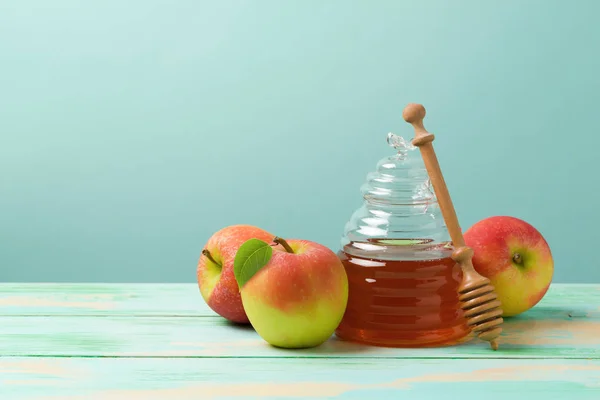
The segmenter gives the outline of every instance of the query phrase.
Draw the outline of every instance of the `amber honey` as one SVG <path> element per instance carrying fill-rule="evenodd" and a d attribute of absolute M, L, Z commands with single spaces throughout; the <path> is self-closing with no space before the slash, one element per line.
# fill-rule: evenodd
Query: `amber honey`
<path fill-rule="evenodd" d="M 471 339 L 470 330 L 463 315 L 458 298 L 458 287 L 462 278 L 460 266 L 450 258 L 450 251 L 442 246 L 424 251 L 408 251 L 406 246 L 387 246 L 385 252 L 357 252 L 354 244 L 349 244 L 338 254 L 346 269 L 349 281 L 349 296 L 347 308 L 343 319 L 336 332 L 341 339 L 360 342 L 366 344 L 393 347 L 425 347 L 454 345 Z M 377 242 L 376 238 L 369 242 Z"/>

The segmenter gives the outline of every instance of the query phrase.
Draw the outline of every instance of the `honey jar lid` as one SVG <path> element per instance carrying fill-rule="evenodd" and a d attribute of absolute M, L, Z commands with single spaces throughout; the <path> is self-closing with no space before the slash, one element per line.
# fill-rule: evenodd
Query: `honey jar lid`
<path fill-rule="evenodd" d="M 422 250 L 445 245 L 449 242 L 449 236 L 426 169 L 418 148 L 408 140 L 399 135 L 388 133 L 387 142 L 396 152 L 377 161 L 374 171 L 368 173 L 365 181 L 360 189 L 364 200 L 362 206 L 354 212 L 345 227 L 342 242 L 345 250 L 368 251 L 397 251 L 399 245 L 404 250 Z"/>
<path fill-rule="evenodd" d="M 382 158 L 376 165 L 376 170 L 367 174 L 366 181 L 361 188 L 364 199 L 369 203 L 393 206 L 406 206 L 410 205 L 427 207 L 430 203 L 435 201 L 435 195 L 431 188 L 428 174 L 417 147 L 412 145 L 411 142 L 396 134 L 389 133 L 387 137 L 388 144 L 396 150 L 396 154 Z"/>

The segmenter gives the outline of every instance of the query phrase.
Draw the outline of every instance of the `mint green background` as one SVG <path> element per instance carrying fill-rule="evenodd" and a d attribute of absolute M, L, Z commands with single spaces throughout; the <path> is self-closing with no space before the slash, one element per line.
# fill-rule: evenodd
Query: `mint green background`
<path fill-rule="evenodd" d="M 388 131 L 411 136 L 410 128 L 401 120 L 401 111 L 407 102 L 421 102 L 428 108 L 427 127 L 436 134 L 436 150 L 464 229 L 483 217 L 505 214 L 525 219 L 539 229 L 550 243 L 556 262 L 555 282 L 600 282 L 596 235 L 600 223 L 598 177 L 600 86 L 600 1 L 315 1 L 18 1 L 0 1 L 0 281 L 195 281 L 195 266 L 203 244 L 214 231 L 231 224 L 250 223 L 282 236 L 315 240 L 336 250 L 345 221 L 361 203 L 359 187 L 380 158 L 390 153 L 384 138 Z"/>

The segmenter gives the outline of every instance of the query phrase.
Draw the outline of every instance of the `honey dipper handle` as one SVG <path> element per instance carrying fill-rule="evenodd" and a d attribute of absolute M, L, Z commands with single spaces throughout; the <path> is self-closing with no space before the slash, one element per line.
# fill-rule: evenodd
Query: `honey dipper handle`
<path fill-rule="evenodd" d="M 492 348 L 495 350 L 499 347 L 496 341 L 502 330 L 500 326 L 503 322 L 501 305 L 489 280 L 477 273 L 472 264 L 473 250 L 466 246 L 456 213 L 444 179 L 432 143 L 435 137 L 425 129 L 423 122 L 426 112 L 424 107 L 419 104 L 410 104 L 403 110 L 403 118 L 414 127 L 415 136 L 411 143 L 419 148 L 433 187 L 454 248 L 452 257 L 461 267 L 463 274 L 462 280 L 458 289 L 460 301 L 469 325 L 479 338 L 489 341 Z"/>
<path fill-rule="evenodd" d="M 424 107 L 419 104 L 408 104 L 403 112 L 403 119 L 414 127 L 415 136 L 411 143 L 419 148 L 421 153 L 432 184 L 451 239 L 455 247 L 464 247 L 465 243 L 455 210 L 452 202 L 435 153 L 432 144 L 435 137 L 425 129 L 423 122 L 426 112 Z"/>

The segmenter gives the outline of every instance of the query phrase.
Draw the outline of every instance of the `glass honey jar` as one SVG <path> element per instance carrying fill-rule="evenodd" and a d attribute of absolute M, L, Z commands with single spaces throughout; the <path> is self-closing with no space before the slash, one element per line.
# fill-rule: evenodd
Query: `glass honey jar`
<path fill-rule="evenodd" d="M 346 269 L 349 283 L 349 298 L 345 314 L 335 333 L 339 338 L 371 345 L 394 347 L 429 347 L 455 345 L 473 339 L 473 326 L 477 327 L 479 322 L 489 324 L 475 331 L 494 338 L 499 334 L 499 313 L 493 290 L 482 277 L 476 284 L 472 281 L 466 282 L 461 264 L 469 264 L 469 250 L 462 242 L 458 252 L 449 232 L 425 162 L 418 143 L 390 133 L 387 137 L 388 144 L 395 149 L 394 153 L 379 160 L 374 170 L 368 174 L 361 190 L 364 202 L 351 216 L 344 229 L 339 256 Z M 481 315 L 482 302 L 489 305 L 487 314 Z M 475 304 L 461 303 L 461 292 L 464 301 L 471 299 Z M 476 297 L 485 293 L 489 296 L 482 300 Z M 431 135 L 423 129 L 418 133 Z"/>

